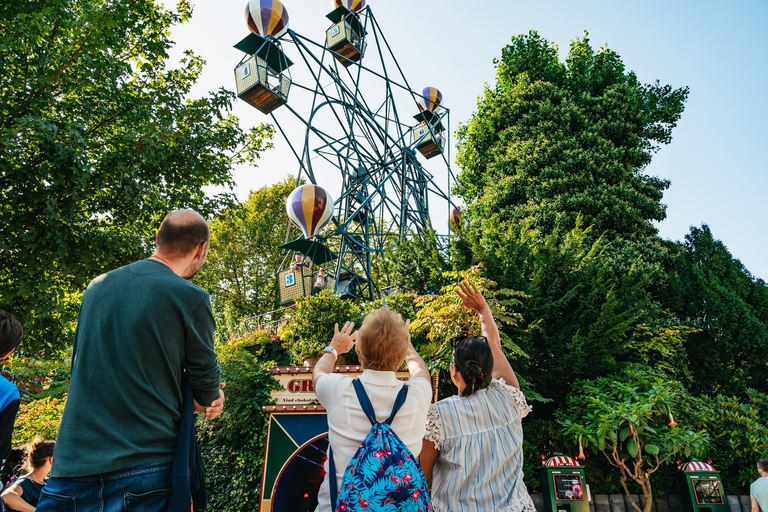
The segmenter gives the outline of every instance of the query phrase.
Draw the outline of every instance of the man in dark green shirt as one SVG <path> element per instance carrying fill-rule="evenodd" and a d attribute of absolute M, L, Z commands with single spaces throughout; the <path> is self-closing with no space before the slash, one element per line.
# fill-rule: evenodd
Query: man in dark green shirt
<path fill-rule="evenodd" d="M 84 293 L 75 338 L 69 394 L 55 448 L 51 477 L 41 497 L 37 511 L 108 511 L 120 504 L 119 510 L 165 510 L 170 496 L 170 463 L 173 457 L 183 402 L 181 380 L 184 372 L 193 392 L 196 410 L 211 419 L 221 413 L 224 397 L 220 384 L 220 372 L 213 346 L 214 322 L 208 293 L 188 281 L 202 266 L 208 253 L 209 231 L 205 220 L 193 210 L 182 210 L 167 215 L 157 233 L 157 250 L 150 258 L 116 269 L 93 280 Z"/>

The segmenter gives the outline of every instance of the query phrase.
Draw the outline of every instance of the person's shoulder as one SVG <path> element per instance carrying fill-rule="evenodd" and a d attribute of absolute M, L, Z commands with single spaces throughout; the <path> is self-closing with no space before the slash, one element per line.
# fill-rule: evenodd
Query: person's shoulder
<path fill-rule="evenodd" d="M 4 409 L 8 404 L 14 400 L 20 399 L 20 394 L 17 387 L 4 376 L 0 374 L 0 409 Z"/>
<path fill-rule="evenodd" d="M 410 390 L 416 393 L 419 398 L 423 401 L 430 402 L 432 395 L 432 388 L 431 383 L 427 378 L 419 377 L 408 380 L 405 384 L 409 386 Z"/>

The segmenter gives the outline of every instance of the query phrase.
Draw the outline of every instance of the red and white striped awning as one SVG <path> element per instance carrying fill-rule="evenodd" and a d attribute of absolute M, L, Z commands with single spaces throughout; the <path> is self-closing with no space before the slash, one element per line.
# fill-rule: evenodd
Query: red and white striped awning
<path fill-rule="evenodd" d="M 568 456 L 555 456 L 548 459 L 545 464 L 547 466 L 578 466 L 578 463 L 572 458 Z"/>
<path fill-rule="evenodd" d="M 686 462 L 682 467 L 682 471 L 687 472 L 716 472 L 715 468 L 709 464 L 705 462 L 697 461 Z"/>

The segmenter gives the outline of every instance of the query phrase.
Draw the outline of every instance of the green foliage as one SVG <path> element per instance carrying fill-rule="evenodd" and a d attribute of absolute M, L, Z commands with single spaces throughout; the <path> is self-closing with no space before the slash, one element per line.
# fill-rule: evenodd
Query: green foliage
<path fill-rule="evenodd" d="M 410 327 L 414 334 L 423 336 L 425 344 L 417 348 L 431 369 L 448 370 L 452 350 L 450 338 L 460 335 L 479 335 L 481 330 L 479 317 L 476 312 L 469 310 L 463 306 L 460 298 L 455 292 L 460 281 L 469 280 L 483 293 L 498 325 L 515 325 L 520 319 L 520 315 L 516 310 L 520 308 L 522 293 L 504 289 L 495 291 L 496 283 L 484 277 L 480 265 L 461 272 L 445 272 L 444 277 L 450 284 L 443 287 L 438 294 L 417 296 L 415 304 L 419 309 Z M 515 342 L 500 329 L 502 347 L 515 358 L 527 356 Z"/>
<path fill-rule="evenodd" d="M 53 0 L 46 2 L 2 2 L 0 12 L 0 155 L 0 308 L 16 314 L 26 327 L 25 347 L 35 352 L 42 348 L 60 348 L 70 342 L 77 309 L 77 295 L 91 279 L 105 271 L 147 255 L 160 219 L 171 209 L 193 207 L 207 216 L 232 201 L 230 195 L 205 195 L 207 186 L 232 186 L 232 163 L 251 161 L 267 146 L 271 130 L 263 125 L 244 132 L 229 111 L 236 96 L 223 89 L 197 99 L 188 97 L 202 70 L 203 60 L 190 52 L 174 70 L 167 67 L 171 28 L 189 19 L 192 7 L 184 0 L 173 13 L 152 0 L 113 2 L 105 0 Z"/>
<path fill-rule="evenodd" d="M 222 380 L 227 382 L 225 411 L 216 419 L 209 422 L 199 417 L 197 426 L 198 438 L 205 468 L 207 485 L 209 492 L 209 510 L 219 512 L 238 512 L 246 510 L 258 510 L 263 458 L 263 444 L 266 437 L 267 416 L 261 412 L 262 406 L 270 403 L 270 392 L 278 385 L 267 370 L 271 363 L 258 363 L 249 353 L 241 349 L 226 348 L 219 351 L 219 360 L 222 370 Z"/>
<path fill-rule="evenodd" d="M 670 86 L 640 84 L 633 72 L 626 72 L 619 56 L 605 46 L 595 53 L 587 36 L 573 40 L 565 63 L 559 63 L 557 48 L 533 32 L 528 35 L 514 37 L 497 62 L 497 84 L 486 89 L 471 120 L 459 129 L 457 161 L 462 169 L 456 192 L 467 200 L 469 216 L 491 225 L 506 222 L 526 223 L 542 233 L 565 233 L 574 226 L 578 215 L 584 215 L 586 223 L 595 226 L 595 235 L 605 232 L 641 237 L 657 233 L 651 222 L 665 218 L 665 208 L 660 202 L 668 181 L 641 174 L 659 144 L 668 144 L 688 93 L 687 88 L 673 90 Z"/>
<path fill-rule="evenodd" d="M 692 227 L 683 244 L 677 244 L 672 270 L 671 285 L 665 300 L 685 324 L 695 329 L 686 346 L 691 366 L 697 370 L 692 386 L 693 392 L 708 394 L 741 394 L 747 388 L 754 388 L 762 392 L 768 392 L 768 289 L 764 281 L 754 278 L 738 260 L 734 259 L 721 241 L 715 239 L 707 225 L 698 228 Z"/>
<path fill-rule="evenodd" d="M 252 347 L 256 349 L 256 351 L 251 353 L 255 355 L 259 355 L 263 354 L 264 348 L 276 338 L 267 330 L 255 330 L 236 337 L 234 337 L 229 340 L 228 345 L 231 349 L 239 349 L 248 347 Z"/>
<path fill-rule="evenodd" d="M 436 232 L 432 228 L 427 228 L 419 235 L 413 234 L 409 237 L 396 242 L 392 250 L 387 252 L 383 265 L 386 282 L 403 292 L 411 292 L 417 294 L 430 293 L 439 291 L 447 282 L 443 273 L 450 268 L 445 256 L 437 248 Z"/>
<path fill-rule="evenodd" d="M 12 376 L 13 382 L 19 390 L 23 401 L 36 400 L 44 398 L 51 398 L 62 399 L 67 394 L 71 371 L 71 360 L 72 348 L 68 347 L 64 351 L 57 353 L 52 357 L 41 354 L 37 356 L 27 356 L 23 353 L 14 353 L 4 362 L 6 367 Z"/>
<path fill-rule="evenodd" d="M 211 293 L 214 307 L 219 312 L 229 316 L 236 320 L 275 310 L 279 304 L 277 284 L 277 274 L 285 257 L 277 247 L 285 241 L 288 219 L 285 209 L 285 199 L 297 185 L 293 178 L 288 177 L 277 183 L 251 192 L 244 203 L 232 206 L 217 215 L 211 223 L 211 247 L 206 264 L 201 271 L 197 282 Z"/>
<path fill-rule="evenodd" d="M 12 442 L 14 448 L 21 449 L 37 436 L 50 440 L 56 440 L 66 401 L 66 394 L 61 399 L 48 397 L 22 404 L 17 415 L 14 427 Z"/>
<path fill-rule="evenodd" d="M 727 494 L 748 494 L 750 482 L 755 480 L 754 464 L 756 460 L 767 457 L 768 451 L 768 395 L 748 388 L 744 399 L 720 395 L 704 399 L 708 406 L 704 411 L 706 427 L 712 438 L 711 448 L 708 452 L 713 461 L 714 466 L 720 471 Z"/>
<path fill-rule="evenodd" d="M 314 358 L 329 344 L 333 336 L 335 323 L 341 328 L 346 321 L 353 321 L 359 327 L 363 319 L 361 306 L 350 300 L 343 299 L 329 290 L 324 290 L 314 295 L 297 299 L 297 308 L 287 313 L 288 322 L 280 331 L 281 340 L 290 344 L 290 351 L 293 358 L 293 364 L 301 366 L 304 357 Z"/>
<path fill-rule="evenodd" d="M 612 376 L 577 382 L 567 401 L 568 409 L 557 415 L 565 435 L 575 440 L 579 446 L 586 446 L 596 452 L 603 452 L 610 464 L 619 469 L 621 482 L 626 494 L 631 494 L 626 484 L 629 478 L 640 486 L 649 505 L 652 495 L 650 475 L 673 456 L 680 453 L 688 457 L 703 453 L 708 446 L 709 436 L 702 428 L 699 415 L 703 403 L 689 395 L 680 382 L 669 380 L 661 374 L 643 366 L 631 366 Z M 680 426 L 673 420 L 673 413 L 679 418 Z M 648 504 L 645 511 L 651 510 Z"/>

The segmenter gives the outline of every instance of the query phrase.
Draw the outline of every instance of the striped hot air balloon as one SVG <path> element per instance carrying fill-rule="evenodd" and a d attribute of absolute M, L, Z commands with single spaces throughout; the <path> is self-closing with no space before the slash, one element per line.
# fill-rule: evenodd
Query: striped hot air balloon
<path fill-rule="evenodd" d="M 461 213 L 458 207 L 452 206 L 450 210 L 449 217 L 449 226 L 453 229 L 458 231 L 461 227 Z"/>
<path fill-rule="evenodd" d="M 288 13 L 283 4 L 278 0 L 249 0 L 245 10 L 247 24 L 250 31 L 262 37 L 272 36 L 279 37 L 287 31 L 289 22 L 289 18 Z"/>
<path fill-rule="evenodd" d="M 366 5 L 366 0 L 334 0 L 335 7 L 337 8 L 342 6 L 346 7 L 349 11 L 361 11 Z"/>
<path fill-rule="evenodd" d="M 310 238 L 318 233 L 331 219 L 333 215 L 333 201 L 330 195 L 323 188 L 316 185 L 308 184 L 296 188 L 291 193 L 286 201 L 286 211 L 292 223 L 302 230 L 305 238 Z"/>
<path fill-rule="evenodd" d="M 438 108 L 442 100 L 442 93 L 437 89 L 433 87 L 427 87 L 422 90 L 421 95 L 417 95 L 416 100 L 420 111 L 425 111 L 425 110 L 433 112 Z"/>

